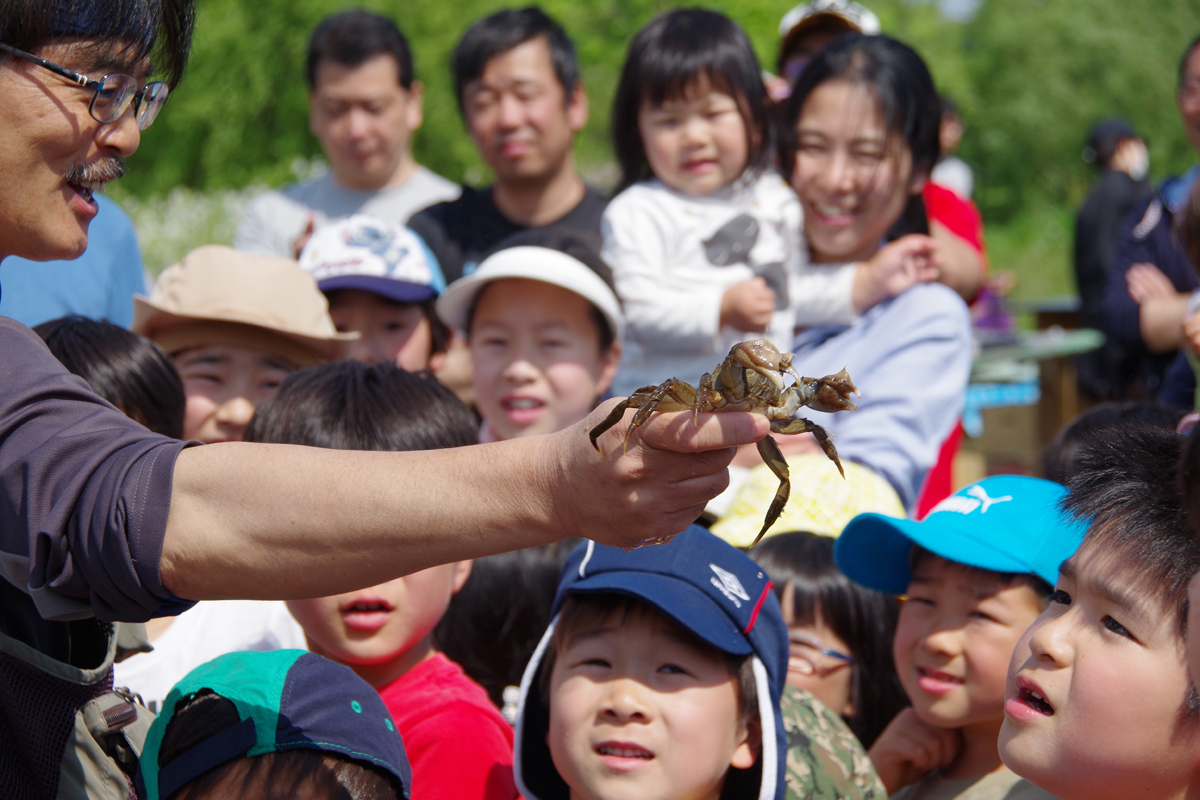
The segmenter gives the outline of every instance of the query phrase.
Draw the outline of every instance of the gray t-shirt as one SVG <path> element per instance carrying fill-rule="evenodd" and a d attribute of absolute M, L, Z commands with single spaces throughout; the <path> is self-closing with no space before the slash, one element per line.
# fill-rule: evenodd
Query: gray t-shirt
<path fill-rule="evenodd" d="M 950 780 L 935 772 L 917 783 L 902 788 L 891 795 L 891 800 L 1056 800 L 1053 796 L 1018 776 L 1004 767 L 981 778 Z"/>
<path fill-rule="evenodd" d="M 315 227 L 359 213 L 375 217 L 388 222 L 405 224 L 413 214 L 433 204 L 458 198 L 462 188 L 419 165 L 412 176 L 406 183 L 377 190 L 356 190 L 339 186 L 330 173 L 265 194 L 250 205 L 236 232 L 233 244 L 236 249 L 259 254 L 294 258 L 293 243 L 304 231 L 310 214 L 315 215 Z"/>

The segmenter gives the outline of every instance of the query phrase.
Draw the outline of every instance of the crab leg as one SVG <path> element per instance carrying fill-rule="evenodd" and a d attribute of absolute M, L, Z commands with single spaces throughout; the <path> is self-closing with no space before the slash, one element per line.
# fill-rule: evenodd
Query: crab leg
<path fill-rule="evenodd" d="M 824 428 L 804 418 L 790 420 L 772 421 L 771 430 L 776 433 L 787 434 L 795 434 L 811 432 L 827 457 L 834 462 L 843 478 L 846 477 L 836 449 Z"/>
<path fill-rule="evenodd" d="M 790 495 L 790 472 L 786 460 L 774 439 L 768 435 L 757 443 L 758 451 L 769 468 L 780 479 L 780 484 L 765 517 L 764 523 L 757 536 L 750 546 L 756 545 L 779 517 Z"/>

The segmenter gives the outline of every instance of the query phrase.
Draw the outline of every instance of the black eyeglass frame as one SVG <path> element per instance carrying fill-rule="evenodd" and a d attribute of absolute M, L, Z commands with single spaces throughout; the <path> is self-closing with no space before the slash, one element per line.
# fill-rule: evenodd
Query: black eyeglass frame
<path fill-rule="evenodd" d="M 136 90 L 128 104 L 123 104 L 116 113 L 107 119 L 101 118 L 94 109 L 105 81 L 110 78 L 123 77 L 135 82 L 135 77 L 122 73 L 108 73 L 97 80 L 4 43 L 0 43 L 0 50 L 4 51 L 49 70 L 85 88 L 93 90 L 93 96 L 89 104 L 89 114 L 100 124 L 109 124 L 120 118 L 127 108 L 132 107 L 139 130 L 144 131 L 152 124 L 162 106 L 166 101 L 169 89 L 166 83 L 159 81 L 148 82 L 145 87 Z M 151 94 L 152 102 L 160 91 L 162 99 L 150 115 L 149 110 L 143 115 L 142 108 L 147 93 Z"/>

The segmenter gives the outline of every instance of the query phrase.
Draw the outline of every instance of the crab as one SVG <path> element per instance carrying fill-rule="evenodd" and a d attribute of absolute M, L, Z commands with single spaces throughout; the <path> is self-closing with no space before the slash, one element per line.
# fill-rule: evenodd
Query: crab
<path fill-rule="evenodd" d="M 825 412 L 852 411 L 858 409 L 850 395 L 860 393 L 845 370 L 822 378 L 803 378 L 791 365 L 795 354 L 782 352 L 766 338 L 737 343 L 714 372 L 703 375 L 697 388 L 674 377 L 657 386 L 643 387 L 614 408 L 610 415 L 588 433 L 592 444 L 599 452 L 598 437 L 618 423 L 628 408 L 638 409 L 623 439 L 626 448 L 633 432 L 656 411 L 692 411 L 694 425 L 700 412 L 749 411 L 767 416 L 772 433 L 793 434 L 811 432 L 827 457 L 844 473 L 837 452 L 825 429 L 809 420 L 794 416 L 802 406 Z M 764 524 L 751 546 L 757 543 L 781 514 L 790 494 L 789 468 L 775 440 L 769 434 L 756 445 L 764 461 L 781 482 L 766 515 Z M 784 386 L 787 374 L 795 378 L 794 384 Z"/>

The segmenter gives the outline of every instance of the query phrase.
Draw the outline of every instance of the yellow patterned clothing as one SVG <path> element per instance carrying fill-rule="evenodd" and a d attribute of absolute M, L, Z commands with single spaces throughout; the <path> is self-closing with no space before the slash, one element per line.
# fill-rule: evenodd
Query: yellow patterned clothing
<path fill-rule="evenodd" d="M 786 800 L 887 800 L 888 795 L 859 741 L 840 717 L 805 690 L 787 684 L 783 692 L 781 705 L 783 721 L 787 739 Z"/>
<path fill-rule="evenodd" d="M 863 465 L 844 459 L 845 478 L 824 454 L 792 455 L 787 458 L 791 487 L 790 497 L 780 517 L 765 535 L 800 530 L 836 538 L 849 521 L 860 513 L 871 512 L 902 518 L 907 516 L 899 495 L 885 479 Z M 714 534 L 738 547 L 748 547 L 758 534 L 767 510 L 779 486 L 779 479 L 763 464 L 754 467 L 735 493 L 729 508 L 710 529 Z"/>

